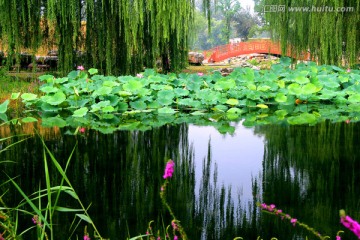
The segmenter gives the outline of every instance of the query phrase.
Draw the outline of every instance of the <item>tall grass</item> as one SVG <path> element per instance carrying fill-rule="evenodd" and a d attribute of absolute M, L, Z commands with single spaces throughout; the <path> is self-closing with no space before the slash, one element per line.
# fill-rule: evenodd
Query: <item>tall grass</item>
<path fill-rule="evenodd" d="M 8 207 L 2 201 L 0 195 L 0 203 L 3 207 L 0 207 L 0 239 L 15 239 L 24 236 L 26 233 L 35 228 L 37 229 L 37 239 L 59 239 L 55 234 L 53 228 L 55 226 L 54 215 L 60 212 L 70 213 L 74 214 L 74 219 L 71 225 L 69 239 L 71 239 L 75 232 L 80 226 L 82 222 L 91 225 L 94 233 L 90 235 L 96 239 L 104 239 L 99 232 L 88 213 L 88 208 L 91 206 L 86 206 L 80 199 L 67 176 L 66 172 L 70 165 L 71 159 L 76 147 L 75 146 L 67 160 L 64 169 L 59 163 L 46 145 L 43 139 L 40 136 L 43 146 L 43 160 L 44 164 L 45 188 L 37 191 L 29 195 L 24 192 L 21 187 L 16 182 L 16 178 L 12 178 L 8 176 L 8 182 L 1 184 L 11 183 L 14 187 L 21 195 L 23 199 L 16 207 Z M 23 214 L 33 221 L 34 225 L 18 234 L 18 218 L 19 214 Z M 62 207 L 60 204 L 60 196 L 65 194 L 76 200 L 78 206 L 75 208 Z M 60 183 L 56 184 L 51 180 L 50 165 L 52 165 L 61 176 Z M 1 149 L 0 153 L 10 148 L 13 144 L 2 150 Z M 0 141 L 5 141 L 10 138 L 2 138 Z M 87 230 L 85 230 L 84 236 L 88 236 Z M 27 139 L 23 139 L 15 143 L 16 144 Z M 30 210 L 24 210 L 30 208 Z"/>

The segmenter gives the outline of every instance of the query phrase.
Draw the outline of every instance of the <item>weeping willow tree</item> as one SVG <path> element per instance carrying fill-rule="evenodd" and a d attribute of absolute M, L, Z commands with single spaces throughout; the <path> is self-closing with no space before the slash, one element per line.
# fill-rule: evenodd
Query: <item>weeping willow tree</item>
<path fill-rule="evenodd" d="M 305 51 L 309 50 L 314 60 L 316 60 L 321 64 L 335 64 L 340 65 L 345 63 L 351 65 L 355 63 L 360 55 L 360 1 L 356 0 L 333 0 L 329 1 L 319 0 L 304 0 L 300 1 L 282 0 L 263 0 L 262 4 L 265 6 L 265 18 L 269 24 L 273 37 L 280 40 L 283 53 L 290 45 L 292 53 L 298 56 Z"/>
<path fill-rule="evenodd" d="M 75 50 L 83 50 L 86 54 L 86 67 L 94 67 L 107 74 L 126 74 L 142 71 L 143 67 L 155 67 L 156 61 L 161 59 L 163 71 L 175 71 L 185 67 L 187 61 L 188 41 L 192 26 L 194 6 L 194 0 L 99 0 L 0 0 L 0 20 L 2 47 L 10 54 L 19 53 L 25 48 L 30 48 L 35 54 L 40 46 L 45 45 L 48 37 L 45 30 L 51 26 L 56 29 L 55 36 L 59 59 L 58 67 L 61 72 L 65 73 L 75 68 Z M 82 21 L 86 23 L 86 30 L 82 29 Z M 85 40 L 81 37 L 84 30 Z"/>

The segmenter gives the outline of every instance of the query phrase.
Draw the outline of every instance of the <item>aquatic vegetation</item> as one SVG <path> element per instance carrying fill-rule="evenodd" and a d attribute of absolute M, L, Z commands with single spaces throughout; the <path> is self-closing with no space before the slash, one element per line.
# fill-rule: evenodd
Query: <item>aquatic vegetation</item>
<path fill-rule="evenodd" d="M 71 71 L 66 77 L 56 78 L 51 75 L 44 75 L 39 78 L 44 84 L 40 88 L 41 94 L 25 93 L 14 95 L 11 100 L 21 99 L 28 111 L 26 116 L 41 117 L 44 126 L 63 126 L 82 127 L 87 126 L 103 132 L 112 132 L 116 130 L 131 129 L 147 129 L 165 124 L 186 122 L 199 123 L 203 125 L 217 125 L 219 131 L 231 132 L 231 128 L 225 125 L 230 121 L 244 121 L 243 125 L 250 126 L 272 123 L 303 124 L 314 124 L 328 119 L 334 122 L 345 121 L 358 121 L 359 117 L 360 89 L 360 70 L 354 70 L 349 71 L 335 66 L 322 65 L 318 66 L 313 62 L 298 64 L 294 70 L 290 68 L 290 59 L 284 57 L 280 63 L 272 66 L 270 70 L 255 70 L 248 68 L 236 68 L 230 75 L 223 77 L 219 72 L 211 75 L 191 74 L 159 74 L 150 68 L 135 76 L 110 76 L 98 75 L 97 69 Z M 0 114 L 4 117 L 9 101 L 5 100 L 0 106 Z"/>
<path fill-rule="evenodd" d="M 340 210 L 340 221 L 342 224 L 343 225 L 351 231 L 359 238 L 360 238 L 360 225 L 357 221 L 353 220 L 350 216 L 346 215 L 344 210 Z"/>
<path fill-rule="evenodd" d="M 305 229 L 321 240 L 330 239 L 330 237 L 321 235 L 318 231 L 306 224 L 298 221 L 297 219 L 292 217 L 288 214 L 284 213 L 281 209 L 277 209 L 275 205 L 273 204 L 267 205 L 266 203 L 265 203 L 258 204 L 262 211 L 266 213 L 274 215 L 279 217 L 283 220 L 289 220 L 291 224 L 295 227 L 296 226 L 298 226 Z M 346 215 L 344 210 L 340 210 L 340 221 L 344 226 L 350 230 L 358 237 L 360 237 L 360 224 L 348 216 Z M 338 231 L 336 236 L 336 240 L 341 240 L 340 233 L 343 233 L 343 231 Z"/>

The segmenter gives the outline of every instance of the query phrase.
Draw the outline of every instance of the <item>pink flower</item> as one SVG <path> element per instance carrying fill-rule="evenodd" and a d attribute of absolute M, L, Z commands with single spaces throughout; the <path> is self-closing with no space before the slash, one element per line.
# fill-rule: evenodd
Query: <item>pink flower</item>
<path fill-rule="evenodd" d="M 289 221 L 293 224 L 294 227 L 296 225 L 297 219 L 293 218 Z"/>
<path fill-rule="evenodd" d="M 276 206 L 273 204 L 272 204 L 268 206 L 268 210 L 271 212 L 274 211 L 274 210 Z"/>
<path fill-rule="evenodd" d="M 161 240 L 160 235 L 159 237 L 158 235 L 157 240 Z"/>
<path fill-rule="evenodd" d="M 351 122 L 350 119 L 346 119 L 348 120 L 345 120 L 345 123 L 349 124 Z"/>
<path fill-rule="evenodd" d="M 348 216 L 344 216 L 346 217 L 341 217 L 341 221 L 340 222 L 347 228 L 351 231 L 359 238 L 360 238 L 360 224 L 356 221 L 354 220 L 350 217 Z"/>
<path fill-rule="evenodd" d="M 347 70 L 348 73 L 352 71 L 351 70 L 349 67 Z"/>
<path fill-rule="evenodd" d="M 5 240 L 2 235 L 1 233 L 0 236 L 0 240 Z"/>
<path fill-rule="evenodd" d="M 175 235 L 174 238 L 174 240 L 178 240 L 178 236 Z"/>
<path fill-rule="evenodd" d="M 175 222 L 173 221 L 172 220 L 171 224 L 174 230 L 177 230 L 178 228 Z"/>
<path fill-rule="evenodd" d="M 86 129 L 83 127 L 79 129 L 80 134 L 81 133 L 84 133 Z"/>
<path fill-rule="evenodd" d="M 82 71 L 86 69 L 81 65 L 80 64 L 77 68 L 77 70 L 78 70 Z"/>
<path fill-rule="evenodd" d="M 165 171 L 163 177 L 164 179 L 171 178 L 173 174 L 174 170 L 174 168 L 175 164 L 173 160 L 169 160 L 166 165 Z"/>
<path fill-rule="evenodd" d="M 280 209 L 275 212 L 276 214 L 277 215 L 282 213 L 282 210 Z"/>
<path fill-rule="evenodd" d="M 341 237 L 340 236 L 336 236 L 336 240 L 341 240 Z"/>
<path fill-rule="evenodd" d="M 199 76 L 203 76 L 205 74 L 201 72 L 198 72 L 197 75 Z"/>
<path fill-rule="evenodd" d="M 91 239 L 88 235 L 84 235 L 84 240 L 91 240 Z"/>
<path fill-rule="evenodd" d="M 150 234 L 147 230 L 146 235 L 150 235 Z"/>
<path fill-rule="evenodd" d="M 136 73 L 136 77 L 141 78 L 143 78 L 143 74 L 139 74 L 141 73 L 137 74 Z"/>

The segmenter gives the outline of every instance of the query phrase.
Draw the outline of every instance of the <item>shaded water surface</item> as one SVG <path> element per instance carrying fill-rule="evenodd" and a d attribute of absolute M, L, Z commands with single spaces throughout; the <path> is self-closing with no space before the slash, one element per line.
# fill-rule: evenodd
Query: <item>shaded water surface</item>
<path fill-rule="evenodd" d="M 175 214 L 183 225 L 190 239 L 232 239 L 237 236 L 247 239 L 255 239 L 260 235 L 264 240 L 275 236 L 279 239 L 315 239 L 315 237 L 279 218 L 261 213 L 256 206 L 256 202 L 274 203 L 285 212 L 317 229 L 321 234 L 330 236 L 334 240 L 337 230 L 345 230 L 339 223 L 338 211 L 343 208 L 353 217 L 360 220 L 359 202 L 360 162 L 360 124 L 356 123 L 345 124 L 324 122 L 315 126 L 306 126 L 270 125 L 247 128 L 238 123 L 234 134 L 221 135 L 214 128 L 189 125 L 165 126 L 147 131 L 121 131 L 106 135 L 90 130 L 80 135 L 74 136 L 64 134 L 67 129 L 40 129 L 35 125 L 57 160 L 64 166 L 73 149 L 75 148 L 67 174 L 80 198 L 86 206 L 90 205 L 89 213 L 102 235 L 111 239 L 123 239 L 145 233 L 149 222 L 154 219 L 153 229 L 158 229 L 171 222 L 169 214 L 163 206 L 159 195 L 163 172 L 166 161 L 171 158 L 176 162 L 175 173 L 167 190 L 169 202 Z M 43 147 L 40 138 L 36 135 L 0 154 L 0 161 L 9 160 L 13 161 L 0 164 L 2 172 L 0 179 L 2 183 L 8 179 L 4 173 L 14 178 L 26 194 L 30 194 L 44 187 Z M 56 239 L 67 239 L 73 215 L 61 213 L 55 216 L 55 221 L 60 224 L 54 227 Z M 3 198 L 9 206 L 15 206 L 21 202 L 22 198 L 11 184 L 2 184 L 1 193 L 6 192 Z M 1 137 L 25 133 L 34 133 L 33 127 L 24 125 L 0 128 Z M 59 202 L 60 206 L 77 208 L 76 202 L 64 195 Z M 61 180 L 54 167 L 50 167 L 52 185 L 58 185 Z M 31 215 L 21 218 L 21 229 L 32 226 Z M 82 221 L 76 234 L 81 236 L 85 225 Z M 11 141 L 1 142 L 1 150 L 10 145 Z M 357 239 L 350 234 L 344 233 L 344 239 Z M 36 239 L 28 232 L 23 239 Z M 12 138 L 13 143 L 24 137 Z"/>

